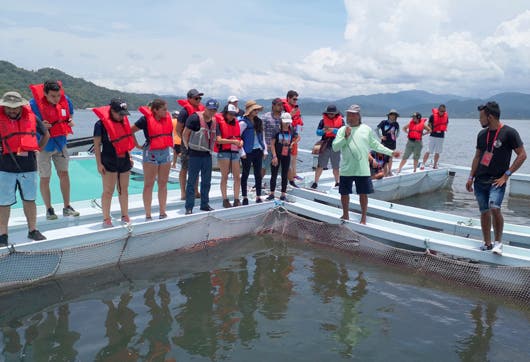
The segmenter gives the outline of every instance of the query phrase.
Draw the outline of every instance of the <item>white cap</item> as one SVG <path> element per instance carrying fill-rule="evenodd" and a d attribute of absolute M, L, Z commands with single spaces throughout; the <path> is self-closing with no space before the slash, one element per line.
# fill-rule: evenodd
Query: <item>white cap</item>
<path fill-rule="evenodd" d="M 227 103 L 237 102 L 239 100 L 236 96 L 232 95 L 230 96 L 229 96 L 227 101 L 229 102 Z"/>
<path fill-rule="evenodd" d="M 239 111 L 237 107 L 236 106 L 232 104 L 228 104 L 227 108 L 227 112 L 230 113 L 237 114 Z"/>
<path fill-rule="evenodd" d="M 288 123 L 292 123 L 292 119 L 291 114 L 287 112 L 283 112 L 281 115 L 281 122 Z"/>
<path fill-rule="evenodd" d="M 351 105 L 346 111 L 348 113 L 360 113 L 361 111 L 361 109 L 359 105 L 353 104 L 355 105 Z"/>

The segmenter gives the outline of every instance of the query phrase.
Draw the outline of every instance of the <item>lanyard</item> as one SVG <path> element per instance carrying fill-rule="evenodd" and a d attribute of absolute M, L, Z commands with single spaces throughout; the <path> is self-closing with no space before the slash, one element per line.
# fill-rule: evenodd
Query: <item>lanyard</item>
<path fill-rule="evenodd" d="M 503 126 L 503 124 L 500 124 L 500 125 L 496 131 L 495 135 L 492 142 L 491 151 L 488 152 L 493 152 L 493 148 L 497 138 L 500 130 Z M 488 151 L 489 143 L 489 138 L 490 134 L 489 130 L 488 130 L 486 142 L 486 151 Z"/>

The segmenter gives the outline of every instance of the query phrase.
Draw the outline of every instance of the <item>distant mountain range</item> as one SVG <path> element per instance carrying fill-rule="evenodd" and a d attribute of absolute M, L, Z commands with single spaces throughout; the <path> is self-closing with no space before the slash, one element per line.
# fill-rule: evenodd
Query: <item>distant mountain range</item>
<path fill-rule="evenodd" d="M 412 113 L 418 111 L 425 115 L 430 114 L 432 108 L 442 103 L 446 104 L 450 117 L 457 118 L 477 118 L 477 106 L 490 100 L 495 100 L 500 104 L 502 112 L 502 118 L 515 119 L 530 119 L 530 94 L 518 93 L 501 93 L 486 99 L 479 99 L 447 94 L 434 94 L 420 90 L 406 91 L 369 95 L 360 95 L 329 101 L 303 98 L 303 90 L 300 90 L 301 96 L 299 103 L 304 115 L 317 115 L 322 113 L 329 104 L 335 104 L 339 110 L 345 111 L 351 104 L 361 104 L 363 116 L 383 116 L 392 108 L 397 109 L 401 117 L 408 117 Z M 170 110 L 179 108 L 175 101 L 183 96 L 130 93 L 98 86 L 81 78 L 76 78 L 54 68 L 45 68 L 34 71 L 28 71 L 6 61 L 0 61 L 0 94 L 12 90 L 17 90 L 24 96 L 30 98 L 29 84 L 41 83 L 48 79 L 57 79 L 61 80 L 76 108 L 88 108 L 107 104 L 111 98 L 117 97 L 125 99 L 133 109 L 146 104 L 154 98 L 162 98 L 168 101 Z M 266 110 L 270 109 L 272 99 L 257 99 L 258 103 L 264 105 Z M 244 105 L 245 95 L 238 95 L 241 97 L 240 106 Z M 222 106 L 226 99 L 221 99 Z"/>

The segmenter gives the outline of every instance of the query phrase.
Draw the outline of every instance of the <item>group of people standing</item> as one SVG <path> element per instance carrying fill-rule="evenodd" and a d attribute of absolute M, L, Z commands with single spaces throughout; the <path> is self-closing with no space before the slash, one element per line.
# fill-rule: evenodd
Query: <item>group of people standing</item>
<path fill-rule="evenodd" d="M 270 187 L 266 200 L 274 200 L 278 175 L 281 175 L 280 199 L 285 200 L 287 185 L 296 186 L 296 160 L 303 121 L 298 104 L 298 92 L 289 90 L 286 97 L 272 100 L 271 109 L 261 119 L 258 115 L 264 108 L 253 100 L 246 101 L 244 110 L 239 108 L 237 96 L 230 96 L 221 113 L 219 101 L 211 98 L 202 104 L 203 93 L 190 88 L 185 99 L 177 101 L 182 107 L 173 121 L 166 100 L 156 99 L 137 110 L 143 115 L 131 126 L 127 103 L 121 99 L 111 99 L 110 104 L 92 109 L 98 119 L 94 126 L 94 145 L 97 170 L 102 176 L 103 189 L 102 196 L 103 227 L 113 227 L 110 214 L 112 195 L 117 188 L 123 224 L 130 222 L 128 211 L 128 191 L 130 172 L 133 165 L 131 152 L 135 147 L 141 149 L 144 178 L 143 200 L 146 220 L 152 219 L 152 198 L 155 180 L 158 188 L 159 219 L 167 218 L 167 184 L 171 166 L 175 164 L 177 154 L 181 159 L 181 199 L 185 200 L 185 214 L 192 214 L 196 198 L 200 198 L 200 210 L 213 211 L 209 203 L 212 169 L 212 154 L 216 152 L 221 175 L 221 191 L 224 208 L 248 205 L 248 178 L 253 167 L 257 203 L 262 202 L 262 180 L 269 166 L 271 174 Z M 17 92 L 6 92 L 0 100 L 0 186 L 4 191 L 0 197 L 0 247 L 8 244 L 7 228 L 11 205 L 16 204 L 16 189 L 20 192 L 28 226 L 28 239 L 44 241 L 45 237 L 36 227 L 36 207 L 37 171 L 40 178 L 40 190 L 49 220 L 58 219 L 52 206 L 49 186 L 52 160 L 58 173 L 64 203 L 63 216 L 80 216 L 70 204 L 70 186 L 66 137 L 72 132 L 74 108 L 71 101 L 65 94 L 60 80 L 29 86 L 34 98 L 29 102 Z M 400 157 L 401 152 L 396 151 L 396 141 L 400 131 L 397 111 L 392 109 L 377 127 L 377 136 L 361 119 L 361 106 L 353 105 L 346 110 L 346 120 L 334 105 L 328 105 L 315 133 L 321 138 L 314 183 L 310 186 L 316 189 L 323 170 L 330 160 L 341 198 L 344 220 L 349 220 L 349 202 L 354 182 L 361 206 L 361 224 L 366 223 L 368 195 L 373 192 L 371 167 L 380 167 L 384 176 L 392 176 L 392 157 Z M 500 209 L 508 177 L 520 167 L 527 157 L 518 132 L 500 122 L 500 107 L 493 101 L 479 107 L 481 125 L 486 129 L 478 135 L 475 155 L 466 189 L 474 191 L 479 204 L 485 244 L 483 249 L 502 254 L 502 216 Z M 424 153 L 422 169 L 430 155 L 434 154 L 433 168 L 437 168 L 448 123 L 446 108 L 443 104 L 433 110 L 428 121 L 416 112 L 403 130 L 408 135 L 404 155 L 397 170 L 398 174 L 412 153 L 416 172 L 421 154 L 423 135 L 430 134 L 429 151 Z M 228 175 L 233 174 L 233 201 L 229 199 L 227 191 Z M 141 129 L 146 142 L 141 146 L 134 135 Z M 510 166 L 512 149 L 518 156 Z M 495 240 L 492 244 L 490 232 L 492 224 Z"/>

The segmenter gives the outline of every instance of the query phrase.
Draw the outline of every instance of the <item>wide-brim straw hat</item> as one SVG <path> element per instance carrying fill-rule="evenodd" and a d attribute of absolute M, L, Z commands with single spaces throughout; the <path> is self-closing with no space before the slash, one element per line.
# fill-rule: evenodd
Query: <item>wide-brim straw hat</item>
<path fill-rule="evenodd" d="M 245 111 L 244 115 L 247 116 L 253 111 L 256 110 L 262 110 L 263 108 L 264 107 L 258 104 L 253 100 L 250 100 L 246 102 L 245 107 Z"/>

